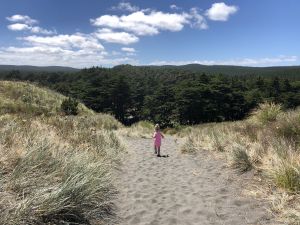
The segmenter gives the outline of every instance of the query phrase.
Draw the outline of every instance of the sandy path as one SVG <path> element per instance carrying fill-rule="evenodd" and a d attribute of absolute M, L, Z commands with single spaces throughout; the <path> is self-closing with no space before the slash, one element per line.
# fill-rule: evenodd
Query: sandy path
<path fill-rule="evenodd" d="M 117 213 L 120 225 L 186 225 L 204 225 L 208 224 L 221 225 L 237 225 L 276 224 L 270 220 L 268 213 L 267 213 L 263 204 L 256 200 L 241 196 L 242 188 L 240 182 L 233 182 L 234 175 L 233 171 L 225 166 L 224 162 L 212 158 L 208 152 L 204 151 L 198 156 L 186 155 L 181 154 L 178 150 L 178 146 L 172 137 L 167 137 L 163 143 L 162 154 L 169 154 L 169 158 L 159 158 L 154 155 L 152 148 L 152 139 L 131 138 L 127 138 L 128 143 L 128 153 L 124 159 L 123 168 L 118 178 L 117 185 L 120 192 L 119 197 L 116 203 L 117 207 Z"/>

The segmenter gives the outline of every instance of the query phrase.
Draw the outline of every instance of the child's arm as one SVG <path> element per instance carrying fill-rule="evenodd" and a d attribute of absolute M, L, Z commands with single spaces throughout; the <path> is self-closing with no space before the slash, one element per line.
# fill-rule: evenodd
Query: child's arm
<path fill-rule="evenodd" d="M 165 138 L 163 134 L 161 133 L 162 138 Z"/>
<path fill-rule="evenodd" d="M 154 133 L 152 137 L 153 138 L 157 137 L 156 136 L 156 133 Z"/>

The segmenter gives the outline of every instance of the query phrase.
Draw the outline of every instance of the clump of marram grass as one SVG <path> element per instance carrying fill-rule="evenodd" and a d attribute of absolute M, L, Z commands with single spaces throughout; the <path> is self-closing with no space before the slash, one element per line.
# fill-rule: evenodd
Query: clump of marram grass
<path fill-rule="evenodd" d="M 253 120 L 254 121 L 264 125 L 268 123 L 276 121 L 277 118 L 282 111 L 282 106 L 279 104 L 265 102 L 265 103 L 260 104 L 256 110 L 254 111 L 253 112 L 251 117 Z"/>
<path fill-rule="evenodd" d="M 110 211 L 110 205 L 109 201 L 116 191 L 111 184 L 109 177 L 108 169 L 102 161 L 97 160 L 86 152 L 76 152 L 70 150 L 66 151 L 57 148 L 49 143 L 45 139 L 40 142 L 36 141 L 33 146 L 27 146 L 28 152 L 22 157 L 13 171 L 11 176 L 5 184 L 5 188 L 9 189 L 17 196 L 22 195 L 23 197 L 10 207 L 6 209 L 3 213 L 4 224 L 19 224 L 46 223 L 50 222 L 54 223 L 58 222 L 84 224 L 88 221 L 94 219 L 101 219 L 106 216 L 103 212 Z"/>
<path fill-rule="evenodd" d="M 197 149 L 194 144 L 194 139 L 190 136 L 188 136 L 186 141 L 184 143 L 180 148 L 182 153 L 196 153 L 197 151 Z"/>
<path fill-rule="evenodd" d="M 293 162 L 285 160 L 283 160 L 280 164 L 276 166 L 273 172 L 274 179 L 276 183 L 278 186 L 290 191 L 298 193 L 300 192 L 300 164 Z"/>
<path fill-rule="evenodd" d="M 209 135 L 211 136 L 211 140 L 213 149 L 220 152 L 224 152 L 225 150 L 225 146 L 222 140 L 221 141 L 222 137 L 222 136 L 221 132 L 217 132 L 216 130 L 212 130 L 210 134 Z"/>
<path fill-rule="evenodd" d="M 92 221 L 102 221 L 109 218 L 112 213 L 112 200 L 116 192 L 111 182 L 110 173 L 118 154 L 122 149 L 120 142 L 113 132 L 104 130 L 95 133 L 93 139 L 77 141 L 77 146 L 67 142 L 75 140 L 73 135 L 79 139 L 80 135 L 76 136 L 76 129 L 67 136 L 60 136 L 52 127 L 42 124 L 39 120 L 29 121 L 24 125 L 21 119 L 17 118 L 12 122 L 7 118 L 0 117 L 1 126 L 0 131 L 1 137 L 11 133 L 7 127 L 14 131 L 16 140 L 9 145 L 3 138 L 0 144 L 0 159 L 1 173 L 0 181 L 1 185 L 0 192 L 1 199 L 0 206 L 0 224 L 12 225 L 17 224 L 88 224 Z"/>
<path fill-rule="evenodd" d="M 300 109 L 298 109 L 298 110 L 286 112 L 286 113 L 279 115 L 277 122 L 275 125 L 274 130 L 277 134 L 279 137 L 283 137 L 290 140 L 297 142 L 299 142 L 300 140 Z"/>
<path fill-rule="evenodd" d="M 270 161 L 265 164 L 270 163 L 266 167 L 267 172 L 274 181 L 277 186 L 282 188 L 291 192 L 300 193 L 300 160 L 299 153 L 297 147 L 292 144 L 289 140 L 281 139 L 280 140 L 274 139 L 270 144 L 269 150 L 269 154 L 272 157 L 266 158 Z"/>
<path fill-rule="evenodd" d="M 246 172 L 252 169 L 252 164 L 246 150 L 242 147 L 244 146 L 235 146 L 230 154 L 231 154 L 231 166 L 241 172 L 241 173 Z"/>

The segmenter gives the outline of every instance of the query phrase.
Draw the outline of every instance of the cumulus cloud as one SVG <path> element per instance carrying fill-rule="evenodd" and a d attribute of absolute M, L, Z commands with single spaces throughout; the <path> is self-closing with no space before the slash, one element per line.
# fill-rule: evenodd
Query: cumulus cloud
<path fill-rule="evenodd" d="M 117 55 L 112 54 L 110 57 L 103 47 L 94 36 L 87 34 L 76 33 L 71 35 L 60 35 L 44 37 L 44 36 L 29 36 L 18 39 L 25 41 L 25 47 L 19 47 L 11 46 L 0 49 L 0 59 L 1 63 L 6 64 L 28 65 L 45 66 L 53 65 L 66 66 L 70 66 L 78 68 L 88 67 L 98 65 L 102 65 L 111 66 L 123 63 L 137 64 L 138 62 L 134 59 L 127 56 Z"/>
<path fill-rule="evenodd" d="M 111 15 L 104 15 L 99 17 L 95 19 L 91 19 L 92 25 L 99 27 L 104 27 L 114 29 L 122 29 L 128 32 L 132 32 L 138 35 L 151 35 L 158 34 L 162 30 L 175 31 L 179 31 L 183 29 L 184 25 L 188 23 L 188 15 L 185 13 L 178 14 L 176 13 L 166 13 L 158 11 L 144 12 L 146 11 L 139 11 L 130 14 L 121 16 Z"/>
<path fill-rule="evenodd" d="M 157 35 L 163 31 L 180 32 L 186 25 L 198 29 L 207 29 L 208 25 L 205 16 L 212 20 L 226 21 L 231 14 L 235 13 L 238 9 L 234 6 L 228 6 L 224 3 L 216 3 L 204 13 L 200 11 L 196 8 L 192 8 L 188 11 L 184 11 L 174 4 L 169 7 L 177 11 L 172 13 L 168 12 L 157 11 L 152 9 L 142 9 L 127 2 L 121 2 L 116 6 L 111 9 L 118 10 L 127 11 L 129 15 L 102 15 L 97 18 L 90 19 L 90 23 L 97 28 L 94 32 L 87 34 L 80 33 L 66 34 L 59 34 L 54 30 L 47 30 L 37 25 L 38 21 L 26 15 L 21 15 L 17 14 L 6 18 L 11 24 L 6 27 L 13 31 L 26 31 L 32 33 L 32 35 L 17 38 L 22 42 L 22 47 L 11 46 L 0 49 L 0 61 L 5 64 L 12 64 L 51 65 L 57 65 L 79 67 L 78 68 L 96 65 L 116 65 L 122 63 L 138 64 L 138 61 L 131 57 L 137 54 L 134 48 L 122 47 L 120 52 L 107 53 L 100 41 L 104 41 L 108 43 L 127 45 L 138 42 L 141 36 Z M 248 59 L 247 63 L 256 63 Z M 265 61 L 271 61 L 275 59 L 265 59 Z M 216 61 L 206 61 L 213 64 Z M 168 62 L 160 61 L 166 63 Z"/>
<path fill-rule="evenodd" d="M 39 21 L 31 19 L 29 16 L 19 15 L 15 15 L 7 18 L 7 20 L 13 23 L 6 26 L 13 31 L 26 31 L 35 34 L 16 38 L 22 42 L 22 47 L 12 46 L 4 47 L 0 48 L 0 61 L 4 64 L 30 65 L 45 66 L 51 65 L 70 66 L 78 68 L 101 65 L 111 66 L 123 63 L 137 64 L 138 62 L 130 56 L 135 53 L 117 54 L 110 54 L 105 50 L 104 46 L 100 43 L 100 39 L 115 43 L 119 42 L 124 44 L 136 42 L 139 39 L 135 35 L 124 32 L 116 32 L 106 29 L 98 30 L 95 32 L 87 34 L 79 33 L 79 32 L 71 34 L 56 34 L 56 31 L 49 31 L 39 26 L 35 25 Z"/>
<path fill-rule="evenodd" d="M 238 11 L 238 7 L 236 6 L 229 6 L 227 5 L 223 2 L 219 3 L 216 3 L 212 4 L 211 8 L 207 10 L 205 14 L 210 20 L 219 21 L 227 21 L 229 18 L 229 16 L 237 12 Z"/>
<path fill-rule="evenodd" d="M 213 65 L 226 65 L 247 66 L 271 66 L 275 64 L 280 64 L 284 65 L 286 63 L 297 62 L 298 58 L 297 56 L 286 56 L 282 55 L 277 57 L 272 57 L 260 58 L 256 59 L 250 58 L 236 59 L 220 61 L 216 60 L 200 60 L 180 61 L 169 61 L 159 60 L 148 64 L 150 65 L 181 65 L 192 64 Z"/>
<path fill-rule="evenodd" d="M 21 15 L 17 14 L 9 17 L 6 17 L 7 20 L 11 22 L 21 22 L 25 24 L 30 25 L 38 23 L 38 21 L 33 19 L 26 15 Z"/>
<path fill-rule="evenodd" d="M 126 45 L 138 42 L 139 40 L 140 39 L 136 36 L 132 34 L 125 32 L 120 32 L 112 31 L 111 29 L 103 28 L 105 29 L 100 29 L 96 32 L 94 34 L 97 38 L 105 41 L 111 43 L 123 44 Z"/>
<path fill-rule="evenodd" d="M 32 33 L 46 34 L 47 35 L 56 34 L 56 31 L 54 30 L 49 30 L 42 28 L 38 26 L 34 26 L 32 25 L 38 23 L 38 21 L 33 19 L 26 15 L 21 15 L 17 14 L 10 17 L 6 17 L 7 20 L 14 23 L 7 26 L 8 29 L 14 31 L 28 31 Z"/>
<path fill-rule="evenodd" d="M 15 24 L 8 25 L 7 28 L 14 31 L 17 31 L 30 30 L 30 26 L 26 25 L 28 24 L 15 23 Z"/>
<path fill-rule="evenodd" d="M 133 48 L 124 47 L 120 49 L 123 51 L 126 52 L 134 53 L 135 51 L 135 49 Z"/>
<path fill-rule="evenodd" d="M 85 49 L 104 50 L 104 48 L 102 44 L 98 42 L 99 41 L 95 38 L 90 36 L 91 35 L 86 35 L 79 33 L 74 33 L 76 34 L 68 35 L 45 36 L 36 36 L 36 35 L 24 37 L 19 39 L 26 41 L 26 43 L 34 46 L 52 46 L 59 47 L 67 49 L 77 48 L 78 49 Z"/>
<path fill-rule="evenodd" d="M 32 47 L 24 47 L 20 48 L 16 47 L 10 47 L 0 50 L 0 61 L 4 64 L 25 65 L 48 66 L 69 66 L 77 68 L 92 67 L 90 66 L 101 65 L 113 66 L 115 65 L 127 63 L 132 64 L 138 64 L 138 61 L 128 57 L 107 58 L 106 54 L 105 52 L 99 53 L 94 52 L 90 52 L 86 50 L 73 50 L 75 49 L 67 50 L 59 47 L 43 46 L 36 46 Z"/>
<path fill-rule="evenodd" d="M 7 26 L 8 29 L 14 31 L 30 31 L 32 33 L 46 34 L 47 35 L 56 34 L 56 31 L 49 30 L 42 28 L 38 26 L 31 26 L 26 24 L 16 23 L 15 24 L 11 24 Z"/>
<path fill-rule="evenodd" d="M 113 6 L 112 9 L 113 10 L 120 10 L 125 11 L 134 12 L 139 10 L 139 7 L 137 6 L 131 5 L 131 3 L 127 2 L 120 2 L 117 6 Z"/>
<path fill-rule="evenodd" d="M 155 35 L 159 34 L 162 31 L 168 31 L 175 32 L 180 31 L 185 27 L 183 26 L 189 25 L 193 28 L 202 29 L 207 29 L 208 25 L 204 13 L 201 13 L 196 7 L 192 7 L 188 12 L 183 11 L 174 13 L 158 11 L 147 9 L 147 10 L 135 8 L 134 10 L 127 10 L 133 12 L 127 15 L 103 15 L 93 19 L 90 19 L 91 25 L 102 28 L 108 28 L 112 30 L 122 30 L 126 32 L 132 33 L 138 36 Z M 236 6 L 228 6 L 224 3 L 214 3 L 205 13 L 208 18 L 212 20 L 227 21 L 230 15 L 235 13 L 238 9 Z M 180 8 L 174 4 L 169 6 L 171 7 L 169 8 L 179 10 Z M 120 5 L 124 8 L 127 3 L 121 1 Z"/>

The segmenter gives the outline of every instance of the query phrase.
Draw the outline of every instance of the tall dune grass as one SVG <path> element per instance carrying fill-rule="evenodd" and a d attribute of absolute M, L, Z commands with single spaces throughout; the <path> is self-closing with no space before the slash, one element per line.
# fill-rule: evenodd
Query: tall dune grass
<path fill-rule="evenodd" d="M 229 165 L 241 172 L 245 172 L 253 169 L 257 171 L 267 183 L 271 182 L 279 192 L 283 192 L 295 197 L 296 200 L 285 205 L 283 214 L 290 215 L 289 211 L 295 209 L 297 204 L 300 204 L 299 198 L 300 190 L 300 109 L 284 112 L 280 106 L 272 103 L 264 103 L 258 107 L 249 118 L 243 121 L 219 123 L 215 123 L 197 126 L 182 131 L 181 136 L 186 135 L 186 142 L 182 147 L 182 151 L 186 153 L 187 146 L 194 152 L 204 149 L 220 152 L 225 155 L 228 160 Z M 300 217 L 295 217 L 296 213 L 293 217 L 288 217 L 293 221 L 300 221 Z"/>
<path fill-rule="evenodd" d="M 111 220 L 114 213 L 112 201 L 116 193 L 111 174 L 114 167 L 118 165 L 120 154 L 124 148 L 114 130 L 123 126 L 111 116 L 102 114 L 97 114 L 89 110 L 82 105 L 80 116 L 60 116 L 58 106 L 64 97 L 48 90 L 41 89 L 26 83 L 0 82 L 0 102 L 6 98 L 9 104 L 5 110 L 0 112 L 0 224 L 10 225 L 47 224 L 102 224 L 107 220 Z M 32 91 L 32 100 L 25 103 L 20 99 L 27 87 Z M 43 108 L 43 114 L 36 113 L 36 108 Z M 13 90 L 17 87 L 21 90 Z"/>
<path fill-rule="evenodd" d="M 148 121 L 140 121 L 134 124 L 129 127 L 125 127 L 119 131 L 120 134 L 131 137 L 135 137 L 150 138 L 152 137 L 154 130 L 154 124 Z"/>

